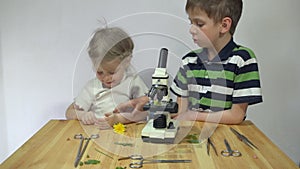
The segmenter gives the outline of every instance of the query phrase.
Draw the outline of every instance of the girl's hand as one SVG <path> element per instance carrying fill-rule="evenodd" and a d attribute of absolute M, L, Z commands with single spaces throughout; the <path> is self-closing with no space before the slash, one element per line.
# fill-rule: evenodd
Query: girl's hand
<path fill-rule="evenodd" d="M 89 125 L 94 124 L 97 120 L 97 119 L 94 113 L 90 111 L 89 112 L 85 112 L 81 111 L 82 112 L 78 112 L 78 118 L 81 122 L 82 121 L 83 124 Z"/>
<path fill-rule="evenodd" d="M 143 97 L 136 98 L 120 104 L 113 110 L 113 113 L 130 112 L 136 113 L 139 112 L 143 111 L 143 107 L 149 100 L 150 99 L 146 96 L 141 96 Z"/>
<path fill-rule="evenodd" d="M 117 121 L 118 123 L 117 117 L 118 116 L 112 113 L 108 114 L 107 113 L 105 119 L 107 123 L 111 128 Z"/>
<path fill-rule="evenodd" d="M 111 112 L 110 116 L 109 114 L 105 114 L 105 117 L 101 118 L 98 118 L 96 122 L 95 121 L 95 125 L 99 127 L 99 129 L 104 130 L 112 128 L 112 126 L 114 123 L 114 116 Z"/>

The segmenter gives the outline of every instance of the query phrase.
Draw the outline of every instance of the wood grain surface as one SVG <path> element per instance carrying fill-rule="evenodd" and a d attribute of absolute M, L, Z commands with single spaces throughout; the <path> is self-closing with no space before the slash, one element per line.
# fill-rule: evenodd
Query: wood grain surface
<path fill-rule="evenodd" d="M 146 143 L 141 140 L 140 135 L 142 129 L 145 124 L 139 124 L 135 123 L 126 125 L 127 130 L 124 135 L 114 133 L 112 129 L 104 130 L 100 130 L 94 125 L 89 126 L 81 125 L 79 121 L 73 120 L 50 120 L 47 124 L 7 159 L 0 165 L 0 169 L 68 169 L 75 168 L 74 163 L 80 140 L 74 139 L 74 135 L 81 133 L 86 137 L 92 134 L 100 134 L 99 138 L 91 141 L 81 161 L 94 160 L 99 160 L 100 164 L 86 164 L 80 165 L 76 168 L 87 169 L 101 168 L 106 169 L 116 169 L 116 167 L 125 167 L 128 169 L 131 159 L 121 160 L 117 159 L 134 154 L 139 154 L 143 155 L 145 159 L 152 159 L 179 160 L 181 159 L 192 160 L 192 163 L 160 163 L 144 164 L 142 168 L 147 169 L 200 169 L 233 169 L 237 168 L 266 169 L 287 169 L 298 168 L 294 162 L 275 145 L 250 121 L 246 121 L 239 125 L 217 125 L 217 128 L 212 128 L 213 132 L 211 138 L 217 149 L 218 155 L 215 154 L 211 147 L 210 155 L 207 154 L 206 141 L 199 143 L 190 143 L 189 136 L 194 135 L 199 136 L 199 133 L 204 132 L 204 126 L 208 123 L 198 122 L 181 122 L 180 128 L 176 139 L 175 144 L 158 144 Z M 242 142 L 229 130 L 230 126 L 249 138 L 260 150 L 251 149 Z M 233 149 L 238 150 L 242 153 L 242 157 L 224 157 L 219 153 L 226 148 L 224 142 L 225 137 Z"/>

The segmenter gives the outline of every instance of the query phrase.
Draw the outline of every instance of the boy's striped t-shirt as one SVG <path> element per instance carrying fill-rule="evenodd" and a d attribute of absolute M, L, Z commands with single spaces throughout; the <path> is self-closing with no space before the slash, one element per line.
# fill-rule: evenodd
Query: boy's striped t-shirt
<path fill-rule="evenodd" d="M 218 111 L 230 109 L 233 104 L 243 103 L 254 104 L 262 102 L 262 98 L 259 74 L 257 60 L 253 52 L 248 48 L 236 45 L 232 39 L 220 52 L 213 60 L 209 61 L 206 49 L 200 49 L 189 53 L 182 58 L 182 65 L 177 74 L 171 87 L 172 92 L 179 97 L 188 97 L 189 109 L 193 109 L 207 111 Z"/>

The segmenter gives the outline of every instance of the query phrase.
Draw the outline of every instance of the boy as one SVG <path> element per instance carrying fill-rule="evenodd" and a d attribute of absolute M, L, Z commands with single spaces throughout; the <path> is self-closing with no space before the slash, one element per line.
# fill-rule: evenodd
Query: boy
<path fill-rule="evenodd" d="M 171 87 L 171 91 L 177 95 L 177 102 L 179 105 L 179 114 L 177 119 L 204 121 L 227 124 L 240 124 L 245 118 L 248 105 L 250 105 L 262 102 L 262 98 L 257 61 L 253 52 L 249 49 L 236 44 L 233 40 L 233 35 L 241 15 L 243 5 L 242 0 L 187 0 L 185 8 L 191 22 L 190 33 L 194 41 L 201 49 L 189 53 L 182 58 L 183 65 L 178 72 Z"/>
<path fill-rule="evenodd" d="M 143 119 L 146 116 L 140 117 L 134 116 L 129 113 L 115 114 L 109 114 L 117 105 L 128 100 L 145 95 L 148 90 L 141 78 L 135 75 L 130 63 L 134 46 L 133 42 L 126 32 L 119 28 L 115 27 L 111 28 L 105 28 L 96 30 L 89 44 L 88 52 L 96 73 L 96 77 L 88 82 L 76 98 L 74 102 L 68 108 L 66 112 L 66 119 L 77 119 L 83 122 L 83 124 L 93 124 L 100 125 L 100 128 L 106 128 L 117 122 L 126 123 L 137 120 Z"/>
<path fill-rule="evenodd" d="M 182 58 L 183 65 L 178 72 L 171 87 L 171 91 L 177 96 L 177 102 L 179 107 L 177 119 L 186 120 L 194 120 L 228 124 L 240 124 L 245 118 L 248 105 L 250 105 L 262 102 L 262 98 L 257 61 L 254 54 L 250 49 L 237 45 L 233 40 L 233 35 L 241 15 L 243 5 L 242 0 L 187 0 L 186 7 L 186 11 L 191 22 L 190 32 L 194 41 L 201 49 L 189 53 Z M 134 113 L 139 114 L 143 105 L 149 100 L 145 97 L 141 97 L 119 105 L 114 111 L 116 113 L 130 107 L 135 108 Z"/>

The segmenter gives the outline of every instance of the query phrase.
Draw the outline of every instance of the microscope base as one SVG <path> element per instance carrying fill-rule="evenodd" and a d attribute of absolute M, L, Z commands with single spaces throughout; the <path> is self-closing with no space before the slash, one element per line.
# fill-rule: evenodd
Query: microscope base
<path fill-rule="evenodd" d="M 176 120 L 172 120 L 169 122 L 173 122 L 174 126 L 174 128 L 170 129 L 166 128 L 162 129 L 158 129 L 153 127 L 153 119 L 150 119 L 144 128 L 143 128 L 141 136 L 143 141 L 145 142 L 154 143 L 169 144 L 173 144 L 175 140 L 176 136 L 177 133 L 179 128 L 178 123 Z"/>

